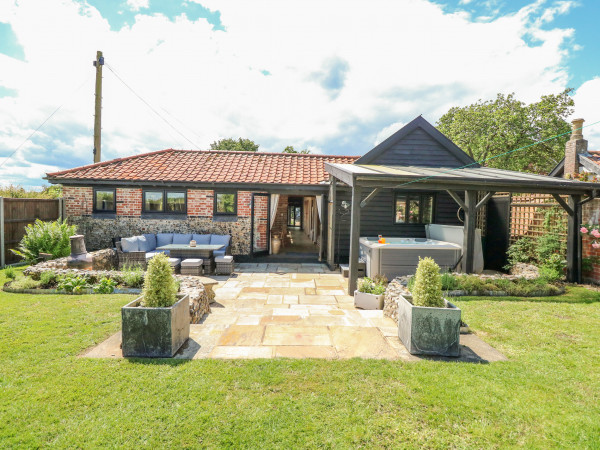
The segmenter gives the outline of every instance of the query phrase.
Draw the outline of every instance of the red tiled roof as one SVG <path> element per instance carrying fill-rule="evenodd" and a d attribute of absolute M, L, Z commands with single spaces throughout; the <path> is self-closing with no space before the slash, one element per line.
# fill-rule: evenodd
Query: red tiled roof
<path fill-rule="evenodd" d="M 125 181 L 156 181 L 197 182 L 285 184 L 296 185 L 315 185 L 328 180 L 328 175 L 324 168 L 324 162 L 352 164 L 359 156 L 349 156 L 250 152 L 183 150 L 167 149 L 159 151 L 126 157 L 47 174 L 49 180 L 60 182 L 64 180 Z"/>

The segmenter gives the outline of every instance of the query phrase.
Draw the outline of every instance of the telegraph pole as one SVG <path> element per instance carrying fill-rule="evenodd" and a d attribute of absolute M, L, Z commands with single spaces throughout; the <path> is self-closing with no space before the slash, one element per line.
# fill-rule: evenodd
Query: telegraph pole
<path fill-rule="evenodd" d="M 104 59 L 101 51 L 97 51 L 96 59 L 93 63 L 96 69 L 95 98 L 95 108 L 94 131 L 94 147 L 93 151 L 94 159 L 94 163 L 97 163 L 101 161 L 101 118 L 102 96 L 102 67 L 104 64 Z"/>

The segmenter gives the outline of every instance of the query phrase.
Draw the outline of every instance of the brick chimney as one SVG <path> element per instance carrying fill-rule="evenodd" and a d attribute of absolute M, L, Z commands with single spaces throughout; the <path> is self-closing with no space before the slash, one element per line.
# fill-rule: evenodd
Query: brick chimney
<path fill-rule="evenodd" d="M 579 173 L 579 154 L 587 154 L 588 145 L 588 141 L 583 138 L 582 129 L 584 119 L 574 119 L 572 122 L 572 133 L 570 138 L 565 147 L 564 176 L 566 179 L 570 174 Z"/>

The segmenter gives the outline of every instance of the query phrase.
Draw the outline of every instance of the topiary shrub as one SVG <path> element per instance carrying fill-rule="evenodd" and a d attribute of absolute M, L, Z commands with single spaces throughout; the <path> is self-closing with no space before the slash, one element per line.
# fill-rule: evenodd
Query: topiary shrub
<path fill-rule="evenodd" d="M 420 257 L 415 276 L 414 285 L 412 291 L 414 306 L 435 307 L 444 307 L 445 305 L 442 296 L 442 284 L 439 266 L 435 262 L 432 258 L 427 257 L 422 259 Z"/>
<path fill-rule="evenodd" d="M 76 226 L 67 224 L 67 222 L 59 219 L 55 221 L 45 222 L 37 219 L 34 224 L 29 224 L 25 229 L 25 235 L 22 239 L 19 244 L 18 250 L 11 250 L 12 252 L 21 257 L 28 262 L 37 262 L 40 252 L 49 253 L 55 258 L 64 257 L 70 255 L 70 237 L 76 233 Z"/>
<path fill-rule="evenodd" d="M 158 254 L 152 258 L 148 264 L 147 271 L 145 276 L 143 292 L 143 302 L 146 307 L 168 307 L 173 305 L 176 301 L 177 286 L 169 260 L 168 256 L 162 254 Z"/>

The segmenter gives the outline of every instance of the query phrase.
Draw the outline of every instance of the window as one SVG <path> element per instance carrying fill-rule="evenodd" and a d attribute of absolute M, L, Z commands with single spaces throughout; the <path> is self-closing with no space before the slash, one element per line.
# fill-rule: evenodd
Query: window
<path fill-rule="evenodd" d="M 143 192 L 143 211 L 147 213 L 183 214 L 187 212 L 186 197 L 186 193 L 182 191 L 173 191 L 151 190 Z"/>
<path fill-rule="evenodd" d="M 237 195 L 235 192 L 231 193 L 223 192 L 215 192 L 214 197 L 214 214 L 219 215 L 235 215 L 237 212 Z"/>
<path fill-rule="evenodd" d="M 395 224 L 428 224 L 433 222 L 433 195 L 429 194 L 396 194 L 395 201 L 394 218 Z"/>
<path fill-rule="evenodd" d="M 116 212 L 115 189 L 98 189 L 94 191 L 94 212 Z"/>

